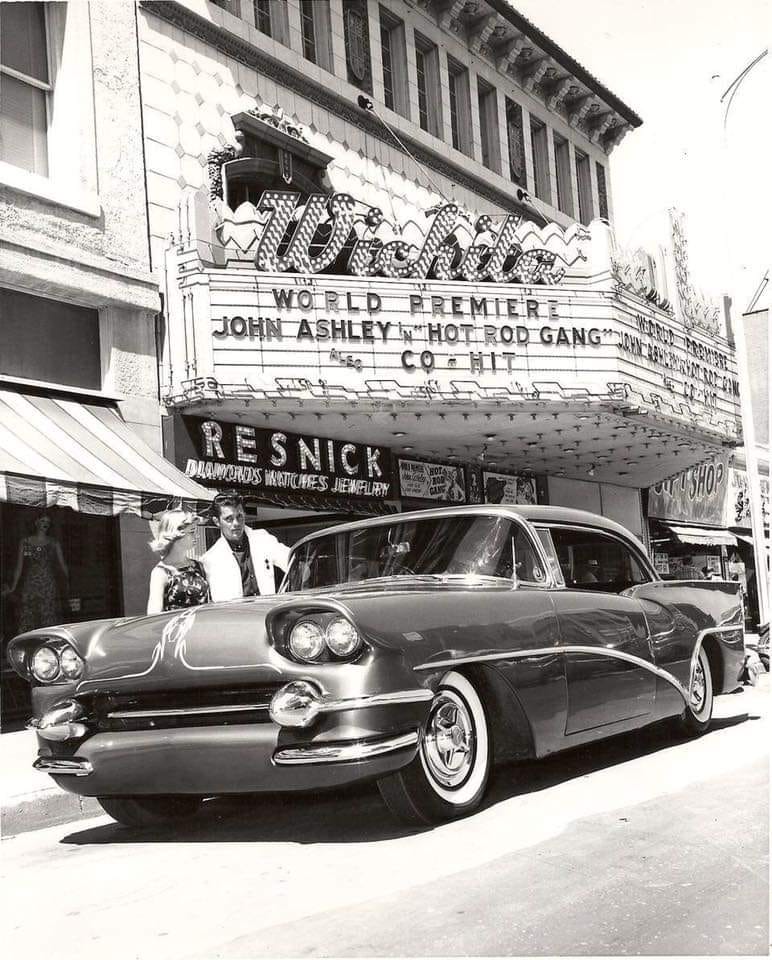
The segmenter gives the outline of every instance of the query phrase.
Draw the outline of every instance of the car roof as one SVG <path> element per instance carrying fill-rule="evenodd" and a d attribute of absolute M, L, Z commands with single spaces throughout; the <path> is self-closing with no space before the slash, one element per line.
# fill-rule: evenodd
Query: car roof
<path fill-rule="evenodd" d="M 293 549 L 310 540 L 326 535 L 405 521 L 468 515 L 495 515 L 522 519 L 534 524 L 555 524 L 588 526 L 607 531 L 632 541 L 641 549 L 646 549 L 629 529 L 611 519 L 588 511 L 549 505 L 479 504 L 475 505 L 450 506 L 386 515 L 338 524 L 310 534 L 293 545 Z"/>

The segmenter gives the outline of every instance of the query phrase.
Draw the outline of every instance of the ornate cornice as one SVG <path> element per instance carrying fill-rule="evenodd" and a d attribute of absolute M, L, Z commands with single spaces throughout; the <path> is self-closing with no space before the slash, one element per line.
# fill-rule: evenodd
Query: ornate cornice
<path fill-rule="evenodd" d="M 497 53 L 496 62 L 496 66 L 499 71 L 506 74 L 519 56 L 526 44 L 526 40 L 524 36 L 519 36 L 502 45 Z"/>
<path fill-rule="evenodd" d="M 441 11 L 439 22 L 441 28 L 448 30 L 451 28 L 451 24 L 456 20 L 465 6 L 466 0 L 449 0 L 444 10 Z"/>
<path fill-rule="evenodd" d="M 479 53 L 483 45 L 486 44 L 496 28 L 498 21 L 498 15 L 494 13 L 483 17 L 475 24 L 470 34 L 469 48 L 471 52 L 475 54 Z"/>
<path fill-rule="evenodd" d="M 395 145 L 391 134 L 372 113 L 361 109 L 329 88 L 315 83 L 289 65 L 276 60 L 246 41 L 193 12 L 174 0 L 139 0 L 141 8 L 212 47 L 224 55 L 270 78 L 280 86 L 284 87 L 357 127 L 376 139 L 390 146 Z M 508 211 L 532 213 L 516 200 L 517 185 L 512 183 L 512 195 L 499 189 L 430 150 L 408 135 L 400 132 L 400 137 L 414 157 L 423 165 Z"/>
<path fill-rule="evenodd" d="M 598 104 L 593 95 L 587 95 L 579 98 L 570 106 L 568 119 L 571 126 L 576 129 L 579 129 L 582 122 L 591 111 L 593 104 Z"/>
<path fill-rule="evenodd" d="M 611 112 L 607 112 L 599 117 L 597 124 L 591 130 L 589 136 L 592 143 L 597 144 L 602 144 L 603 139 L 607 132 L 611 127 L 615 120 L 615 114 Z"/>
<path fill-rule="evenodd" d="M 565 98 L 573 84 L 573 79 L 570 77 L 564 77 L 556 82 L 552 92 L 547 101 L 547 105 L 550 110 L 556 111 Z"/>
<path fill-rule="evenodd" d="M 534 91 L 536 87 L 541 81 L 551 65 L 549 58 L 545 57 L 535 61 L 531 61 L 522 73 L 522 83 L 523 89 L 530 93 Z"/>

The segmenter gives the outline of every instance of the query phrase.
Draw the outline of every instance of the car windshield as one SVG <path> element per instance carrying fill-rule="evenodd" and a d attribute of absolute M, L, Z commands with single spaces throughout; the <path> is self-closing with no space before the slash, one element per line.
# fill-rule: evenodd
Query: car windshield
<path fill-rule="evenodd" d="M 419 519 L 383 524 L 319 536 L 298 547 L 294 552 L 284 589 L 292 591 L 398 576 L 467 576 L 512 579 L 514 563 L 519 579 L 541 582 L 544 576 L 532 545 L 523 528 L 504 517 L 482 515 Z"/>

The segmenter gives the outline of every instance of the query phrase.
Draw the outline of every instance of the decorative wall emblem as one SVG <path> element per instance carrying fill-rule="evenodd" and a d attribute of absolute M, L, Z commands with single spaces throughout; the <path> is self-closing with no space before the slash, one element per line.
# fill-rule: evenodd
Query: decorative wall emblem
<path fill-rule="evenodd" d="M 365 82 L 369 73 L 369 51 L 368 24 L 365 10 L 357 3 L 346 6 L 345 14 L 346 34 L 346 52 L 348 66 L 355 78 L 361 83 Z"/>

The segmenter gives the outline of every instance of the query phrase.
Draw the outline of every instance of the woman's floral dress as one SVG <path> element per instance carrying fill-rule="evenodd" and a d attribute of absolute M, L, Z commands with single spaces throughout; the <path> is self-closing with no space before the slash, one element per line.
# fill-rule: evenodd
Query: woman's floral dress
<path fill-rule="evenodd" d="M 167 580 L 164 589 L 164 602 L 163 607 L 164 611 L 186 608 L 210 602 L 210 594 L 208 582 L 203 567 L 198 560 L 193 560 L 184 567 L 177 568 L 162 562 L 158 565 L 167 573 Z"/>

